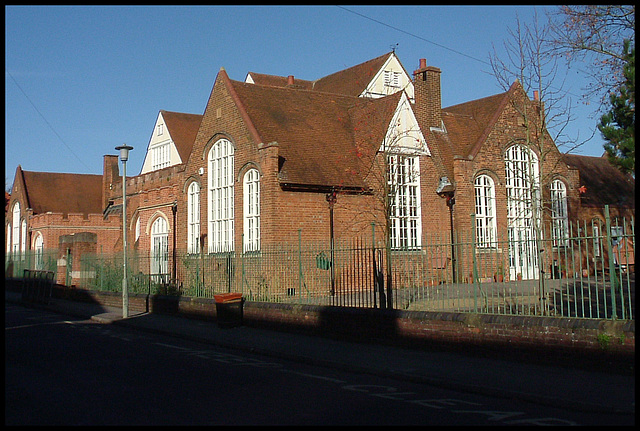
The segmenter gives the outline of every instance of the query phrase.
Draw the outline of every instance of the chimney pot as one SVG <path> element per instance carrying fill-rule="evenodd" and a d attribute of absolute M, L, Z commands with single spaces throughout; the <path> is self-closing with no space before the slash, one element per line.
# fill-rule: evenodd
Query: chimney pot
<path fill-rule="evenodd" d="M 294 77 L 293 75 L 289 75 L 288 78 L 287 85 L 293 85 L 294 83 Z"/>
<path fill-rule="evenodd" d="M 421 58 L 420 60 L 419 58 L 419 69 L 423 69 L 426 68 L 426 60 L 425 58 Z"/>
<path fill-rule="evenodd" d="M 535 89 L 533 93 L 534 99 L 534 101 L 539 101 L 539 92 L 536 90 Z"/>

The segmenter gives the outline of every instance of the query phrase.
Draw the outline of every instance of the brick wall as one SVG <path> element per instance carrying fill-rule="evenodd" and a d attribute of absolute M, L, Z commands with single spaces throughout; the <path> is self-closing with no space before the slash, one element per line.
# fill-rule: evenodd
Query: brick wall
<path fill-rule="evenodd" d="M 434 345 L 464 348 L 473 346 L 490 348 L 497 352 L 522 352 L 540 355 L 545 353 L 561 354 L 566 352 L 613 355 L 633 357 L 635 350 L 635 321 L 618 321 L 527 316 L 508 316 L 465 313 L 427 312 L 254 302 L 247 301 L 244 305 L 243 322 L 245 326 L 291 331 L 363 342 L 375 342 L 419 348 Z M 207 320 L 217 320 L 216 302 L 211 299 L 160 296 L 130 295 L 130 310 L 174 315 Z M 117 307 L 121 306 L 122 297 L 119 293 L 87 291 L 54 286 L 54 297 L 63 298 Z M 604 333 L 609 342 L 603 345 Z"/>

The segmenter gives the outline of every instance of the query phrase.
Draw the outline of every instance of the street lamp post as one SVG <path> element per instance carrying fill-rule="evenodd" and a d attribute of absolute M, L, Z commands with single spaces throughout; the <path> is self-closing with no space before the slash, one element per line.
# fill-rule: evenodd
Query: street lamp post
<path fill-rule="evenodd" d="M 122 292 L 123 318 L 127 318 L 129 313 L 128 289 L 127 280 L 127 235 L 126 212 L 126 163 L 128 159 L 128 152 L 134 148 L 125 144 L 124 144 L 115 148 L 116 150 L 120 151 L 120 159 L 123 164 L 122 178 L 123 190 L 122 198 L 123 198 L 122 210 L 123 230 L 123 269 Z"/>

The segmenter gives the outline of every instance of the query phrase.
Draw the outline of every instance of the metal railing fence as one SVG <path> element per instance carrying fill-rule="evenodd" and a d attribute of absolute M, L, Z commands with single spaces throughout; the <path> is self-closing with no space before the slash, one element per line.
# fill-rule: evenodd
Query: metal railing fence
<path fill-rule="evenodd" d="M 163 294 L 210 298 L 219 293 L 241 292 L 247 300 L 289 303 L 435 311 L 468 312 L 515 315 L 541 315 L 601 319 L 635 319 L 635 243 L 634 220 L 606 218 L 604 222 L 585 222 L 569 225 L 560 238 L 550 238 L 551 226 L 541 227 L 536 239 L 498 238 L 488 244 L 477 245 L 474 231 L 454 233 L 454 243 L 448 232 L 423 237 L 419 248 L 400 250 L 389 250 L 372 236 L 341 241 L 312 243 L 302 241 L 300 231 L 297 244 L 263 245 L 259 251 L 222 253 L 181 254 L 163 253 L 164 262 L 153 262 L 148 254 L 130 253 L 127 260 L 129 294 Z M 74 264 L 75 271 L 71 272 L 70 264 L 57 268 L 57 250 L 5 256 L 5 272 L 7 276 L 21 277 L 24 269 L 67 272 L 67 281 L 73 276 L 73 284 L 91 290 L 120 292 L 122 287 L 123 254 L 84 253 Z M 152 273 L 151 268 L 164 268 L 168 273 Z"/>

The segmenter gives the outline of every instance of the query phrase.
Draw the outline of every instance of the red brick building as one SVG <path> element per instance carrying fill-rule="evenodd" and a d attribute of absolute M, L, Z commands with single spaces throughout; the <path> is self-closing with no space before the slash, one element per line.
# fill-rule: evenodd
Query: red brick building
<path fill-rule="evenodd" d="M 581 218 L 590 188 L 580 195 L 584 157 L 562 155 L 544 128 L 544 107 L 534 94 L 533 101 L 516 81 L 507 92 L 442 109 L 439 69 L 420 59 L 419 66 L 410 76 L 393 52 L 314 81 L 249 72 L 244 82 L 231 80 L 223 68 L 218 72 L 203 115 L 159 111 L 140 174 L 127 178 L 127 201 L 128 243 L 134 251 L 151 259 L 145 273 L 175 275 L 173 254 L 257 251 L 268 245 L 329 240 L 333 217 L 333 237 L 340 240 L 371 234 L 372 223 L 378 239 L 387 235 L 393 249 L 418 250 L 431 234 L 471 233 L 480 255 L 508 255 L 509 249 L 496 246 L 499 238 L 532 240 L 536 234 L 532 229 L 533 214 L 538 210 L 555 235 L 564 235 L 568 221 Z M 117 156 L 104 157 L 104 175 L 92 179 L 95 207 L 86 210 L 84 231 L 96 233 L 96 245 L 112 251 L 121 250 L 122 187 Z M 511 277 L 537 278 L 537 262 L 530 263 L 529 251 L 515 253 L 511 251 Z M 25 213 L 26 231 L 32 238 L 48 221 L 41 212 Z M 22 183 L 16 179 L 5 224 L 9 230 L 14 202 L 21 202 L 21 208 L 33 208 L 20 193 Z M 45 240 L 45 247 L 56 247 L 60 237 Z M 57 208 L 59 215 L 83 211 Z M 624 195 L 634 191 L 634 185 L 620 190 Z M 628 211 L 634 211 L 635 202 L 626 201 Z M 612 181 L 629 181 L 612 173 Z M 602 200 L 595 199 L 590 205 L 602 207 Z M 34 248 L 31 238 L 25 248 Z M 335 198 L 332 212 L 329 202 Z"/>

